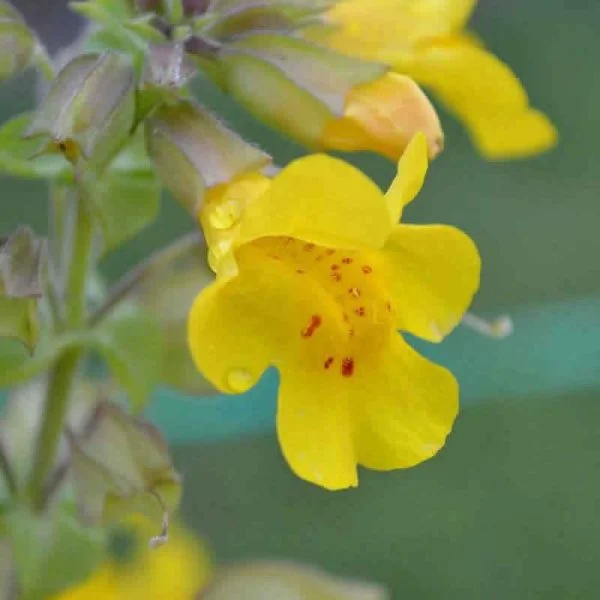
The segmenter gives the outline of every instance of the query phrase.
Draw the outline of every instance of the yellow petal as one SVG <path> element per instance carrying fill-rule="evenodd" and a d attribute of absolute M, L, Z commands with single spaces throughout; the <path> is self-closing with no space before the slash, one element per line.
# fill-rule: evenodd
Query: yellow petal
<path fill-rule="evenodd" d="M 423 185 L 428 166 L 427 153 L 427 142 L 423 133 L 418 133 L 412 140 L 399 162 L 397 174 L 385 195 L 386 201 L 393 225 L 400 220 L 404 207 L 413 200 L 420 191 Z"/>
<path fill-rule="evenodd" d="M 312 155 L 294 161 L 275 177 L 266 192 L 249 204 L 242 219 L 238 243 L 242 244 L 261 237 L 276 236 L 289 236 L 322 245 L 342 248 L 381 247 L 390 231 L 389 217 L 382 193 L 374 183 L 357 169 L 342 161 L 325 155 Z"/>
<path fill-rule="evenodd" d="M 139 556 L 130 564 L 123 567 L 119 573 L 119 595 L 114 597 L 130 600 L 163 600 L 168 598 L 174 600 L 186 600 L 194 597 L 207 583 L 211 568 L 209 557 L 197 539 L 183 531 L 171 527 L 168 543 L 154 549 L 148 547 L 147 538 L 143 540 L 144 546 Z"/>
<path fill-rule="evenodd" d="M 206 242 L 209 248 L 208 263 L 215 273 L 222 274 L 233 274 L 238 270 L 232 255 L 235 242 L 239 235 L 240 223 L 247 206 L 255 199 L 264 193 L 271 184 L 271 179 L 259 172 L 248 172 L 240 175 L 229 182 L 209 189 L 200 210 L 199 219 Z"/>
<path fill-rule="evenodd" d="M 331 47 L 348 54 L 370 59 L 386 61 L 386 56 L 390 53 L 397 53 L 400 48 L 406 48 L 423 39 L 448 34 L 460 29 L 465 25 L 473 10 L 477 0 L 345 0 L 336 4 L 328 13 L 328 17 L 337 27 L 330 32 L 315 30 L 310 34 Z"/>
<path fill-rule="evenodd" d="M 192 355 L 199 370 L 220 390 L 227 393 L 241 393 L 253 386 L 269 365 L 277 366 L 312 360 L 321 367 L 323 359 L 321 355 L 314 357 L 306 354 L 311 348 L 301 334 L 309 323 L 312 314 L 317 313 L 323 322 L 322 330 L 327 339 L 342 339 L 343 326 L 339 309 L 325 289 L 313 277 L 299 277 L 295 266 L 290 266 L 278 256 L 266 256 L 263 248 L 248 243 L 236 253 L 239 270 L 236 276 L 228 280 L 218 280 L 199 294 L 191 308 L 188 325 L 188 338 Z"/>
<path fill-rule="evenodd" d="M 538 153 L 550 148 L 556 143 L 557 135 L 555 128 L 545 115 L 530 107 L 526 92 L 516 76 L 504 63 L 465 35 L 436 40 L 417 48 L 409 55 L 398 55 L 394 63 L 397 69 L 414 77 L 418 82 L 432 90 L 466 124 L 475 143 L 484 156 L 491 159 L 518 158 Z"/>
<path fill-rule="evenodd" d="M 52 597 L 51 600 L 113 600 L 119 597 L 119 590 L 117 574 L 114 568 L 108 564 L 104 564 L 90 577 L 81 583 Z"/>
<path fill-rule="evenodd" d="M 356 460 L 353 447 L 351 424 L 349 419 L 348 390 L 349 384 L 324 370 L 308 372 L 287 367 L 281 370 L 281 380 L 277 416 L 277 431 L 283 454 L 291 468 L 297 476 L 331 490 L 343 489 L 357 485 Z"/>
<path fill-rule="evenodd" d="M 369 150 L 385 155 L 395 161 L 400 157 L 411 139 L 418 130 L 425 133 L 428 144 L 430 158 L 435 157 L 443 148 L 443 134 L 438 116 L 430 101 L 416 83 L 408 77 L 392 73 L 387 74 L 371 82 L 357 86 L 351 90 L 347 98 L 343 116 L 328 122 L 325 128 L 322 140 L 322 147 L 345 151 L 354 151 Z"/>
<path fill-rule="evenodd" d="M 191 310 L 189 324 L 189 344 L 198 369 L 221 390 L 230 393 L 242 392 L 253 386 L 268 365 L 276 365 L 281 375 L 278 416 L 278 430 L 284 455 L 298 476 L 330 489 L 336 489 L 356 485 L 356 462 L 352 452 L 350 426 L 344 396 L 335 392 L 344 382 L 342 375 L 333 376 L 323 364 L 331 353 L 330 348 L 347 340 L 347 329 L 338 306 L 318 282 L 308 275 L 299 275 L 295 267 L 276 257 L 265 257 L 263 249 L 248 245 L 240 249 L 237 255 L 239 275 L 225 282 L 219 282 L 201 292 Z M 312 315 L 318 315 L 319 323 L 318 331 L 307 336 L 306 328 L 311 326 Z"/>
<path fill-rule="evenodd" d="M 439 341 L 458 324 L 479 286 L 480 258 L 474 242 L 464 233 L 454 227 L 438 225 L 425 226 L 409 225 L 398 225 L 388 239 L 381 258 L 396 313 L 396 324 L 398 328 L 431 341 Z"/>
<path fill-rule="evenodd" d="M 355 429 L 355 443 L 359 463 L 373 469 L 386 470 L 411 467 L 435 455 L 443 445 L 456 417 L 458 410 L 458 386 L 451 372 L 419 356 L 398 334 L 392 334 L 389 350 L 365 375 L 362 382 L 362 393 L 353 393 L 351 411 Z"/>

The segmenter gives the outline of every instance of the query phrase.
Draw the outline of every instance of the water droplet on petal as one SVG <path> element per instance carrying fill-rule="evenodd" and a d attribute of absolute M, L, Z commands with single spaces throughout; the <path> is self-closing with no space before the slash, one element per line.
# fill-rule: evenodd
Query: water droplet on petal
<path fill-rule="evenodd" d="M 217 230 L 225 230 L 229 229 L 238 223 L 241 217 L 243 210 L 241 202 L 235 199 L 230 199 L 222 202 L 215 206 L 210 213 L 209 218 L 210 225 Z"/>
<path fill-rule="evenodd" d="M 251 373 L 244 369 L 240 368 L 234 368 L 229 371 L 226 376 L 227 384 L 233 393 L 242 393 L 251 388 L 254 383 L 254 379 Z"/>
<path fill-rule="evenodd" d="M 214 244 L 209 248 L 208 257 L 208 262 L 211 269 L 216 273 L 220 270 L 223 260 L 231 250 L 232 242 L 228 239 L 223 239 Z"/>

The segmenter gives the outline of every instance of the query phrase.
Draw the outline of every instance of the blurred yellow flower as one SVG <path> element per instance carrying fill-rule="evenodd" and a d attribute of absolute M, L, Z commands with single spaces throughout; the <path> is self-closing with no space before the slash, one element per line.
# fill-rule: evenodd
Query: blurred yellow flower
<path fill-rule="evenodd" d="M 148 541 L 155 532 L 150 524 L 144 521 L 130 523 L 135 536 L 135 547 L 131 557 L 122 563 L 115 560 L 108 560 L 87 580 L 77 586 L 54 597 L 53 600 L 192 600 L 208 580 L 211 568 L 209 556 L 195 537 L 179 528 L 173 526 L 168 542 L 152 550 L 148 545 Z"/>
<path fill-rule="evenodd" d="M 434 455 L 442 447 L 458 411 L 458 387 L 451 373 L 419 356 L 397 332 L 397 328 L 437 342 L 459 322 L 479 284 L 480 255 L 469 237 L 453 227 L 397 225 L 404 207 L 420 190 L 427 167 L 427 144 L 424 134 L 416 135 L 399 163 L 399 173 L 385 196 L 374 183 L 350 165 L 326 155 L 312 155 L 293 162 L 271 180 L 254 174 L 215 191 L 202 210 L 201 218 L 217 274 L 216 281 L 200 293 L 192 307 L 189 320 L 189 342 L 197 367 L 215 386 L 227 393 L 240 393 L 252 387 L 270 364 L 280 371 L 277 428 L 282 450 L 293 471 L 300 477 L 332 490 L 357 485 L 357 464 L 383 470 L 410 467 Z"/>
<path fill-rule="evenodd" d="M 327 29 L 315 28 L 311 35 L 332 48 L 353 56 L 388 63 L 399 72 L 410 76 L 436 94 L 444 104 L 465 123 L 475 144 L 484 156 L 491 159 L 500 159 L 524 157 L 547 150 L 557 142 L 556 129 L 545 115 L 530 107 L 526 92 L 516 76 L 509 67 L 485 49 L 480 41 L 464 30 L 477 0 L 344 0 L 334 5 L 328 14 L 333 27 Z"/>

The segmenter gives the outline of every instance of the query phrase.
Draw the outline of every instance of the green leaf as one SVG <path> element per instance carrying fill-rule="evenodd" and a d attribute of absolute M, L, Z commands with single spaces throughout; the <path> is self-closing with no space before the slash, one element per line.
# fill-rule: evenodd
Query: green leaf
<path fill-rule="evenodd" d="M 21 71 L 27 67 L 35 53 L 36 41 L 34 34 L 26 25 L 18 11 L 8 2 L 0 0 L 0 80 L 9 77 Z"/>
<path fill-rule="evenodd" d="M 158 214 L 160 203 L 160 187 L 156 178 L 151 175 L 136 175 L 132 173 L 119 175 L 113 173 L 99 179 L 94 190 L 94 201 L 99 214 L 101 228 L 104 236 L 104 252 L 109 251 L 135 235 L 155 219 Z"/>
<path fill-rule="evenodd" d="M 206 258 L 207 250 L 203 240 L 198 235 L 190 235 L 152 257 L 137 285 L 132 289 L 131 296 L 156 317 L 162 329 L 164 346 L 162 372 L 162 381 L 173 388 L 195 395 L 205 395 L 217 393 L 215 389 L 198 371 L 192 360 L 187 341 L 187 320 L 189 311 L 193 301 L 199 292 L 214 281 L 214 275 L 208 266 Z"/>
<path fill-rule="evenodd" d="M 12 338 L 20 341 L 31 351 L 34 347 L 38 338 L 37 313 L 37 304 L 35 300 L 6 298 L 0 296 L 0 337 Z"/>
<path fill-rule="evenodd" d="M 24 113 L 4 123 L 0 129 L 0 171 L 13 176 L 28 178 L 38 178 L 70 181 L 73 177 L 71 165 L 59 154 L 48 154 L 35 156 L 40 152 L 40 140 L 26 140 L 21 138 L 30 124 L 32 117 L 32 113 Z M 4 202 L 12 202 L 7 197 Z"/>
<path fill-rule="evenodd" d="M 113 375 L 127 393 L 134 411 L 140 411 L 146 403 L 154 386 L 160 377 L 162 354 L 162 338 L 159 326 L 155 318 L 146 311 L 129 307 L 104 320 L 94 331 L 91 343 L 106 361 Z"/>
<path fill-rule="evenodd" d="M 108 318 L 93 330 L 68 334 L 47 340 L 30 357 L 8 344 L 0 342 L 0 387 L 18 384 L 44 372 L 66 351 L 75 348 L 94 350 L 105 360 L 113 374 L 127 394 L 134 410 L 141 410 L 147 401 L 154 385 L 160 376 L 162 355 L 161 332 L 157 321 L 144 310 L 129 308 Z"/>
<path fill-rule="evenodd" d="M 95 415 L 82 434 L 69 436 L 73 474 L 78 505 L 82 516 L 92 522 L 121 518 L 129 513 L 143 513 L 161 523 L 165 514 L 173 511 L 179 503 L 181 489 L 180 478 L 174 468 L 168 452 L 168 447 L 157 429 L 149 423 L 129 416 L 114 404 L 104 403 L 98 407 Z"/>
<path fill-rule="evenodd" d="M 290 562 L 276 561 L 258 561 L 237 565 L 223 570 L 216 577 L 202 596 L 203 600 L 232 600 L 240 598 L 247 600 L 387 600 L 389 596 L 384 588 L 378 585 L 344 579 L 333 576 L 320 569 Z"/>
<path fill-rule="evenodd" d="M 6 516 L 6 527 L 10 541 L 21 593 L 22 600 L 37 600 L 58 592 L 84 579 L 91 574 L 104 555 L 105 549 L 105 536 L 101 529 L 81 526 L 73 517 L 63 512 L 56 512 L 40 516 L 23 506 L 18 506 Z"/>

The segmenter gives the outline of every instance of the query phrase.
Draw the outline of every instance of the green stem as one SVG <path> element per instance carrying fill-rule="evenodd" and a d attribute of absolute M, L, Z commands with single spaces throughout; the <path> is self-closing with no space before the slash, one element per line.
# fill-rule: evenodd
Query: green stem
<path fill-rule="evenodd" d="M 81 354 L 79 350 L 72 349 L 66 352 L 57 362 L 50 374 L 46 399 L 46 403 L 41 430 L 37 440 L 36 450 L 31 478 L 30 493 L 35 506 L 41 509 L 44 503 L 44 486 L 47 475 L 54 463 L 68 408 L 74 378 Z"/>
<path fill-rule="evenodd" d="M 6 485 L 11 495 L 16 495 L 17 491 L 17 486 L 15 477 L 4 448 L 2 447 L 1 438 L 0 440 L 0 473 L 3 473 Z"/>
<path fill-rule="evenodd" d="M 54 463 L 69 405 L 69 401 L 77 368 L 82 352 L 78 349 L 72 349 L 65 352 L 56 363 L 50 373 L 43 418 L 40 432 L 37 441 L 31 475 L 29 492 L 35 506 L 40 509 L 44 506 L 44 486 L 48 473 Z M 85 191 L 81 189 L 77 201 L 73 237 L 73 244 L 66 285 L 66 325 L 69 330 L 76 330 L 85 323 L 85 286 L 89 265 L 93 232 L 93 224 L 85 198 Z"/>
<path fill-rule="evenodd" d="M 77 211 L 75 227 L 72 259 L 66 284 L 66 296 L 65 300 L 67 306 L 66 321 L 69 329 L 77 329 L 85 322 L 85 286 L 88 274 L 93 234 L 93 222 L 88 205 L 84 198 L 84 193 L 80 192 L 77 202 L 76 211 Z"/>

